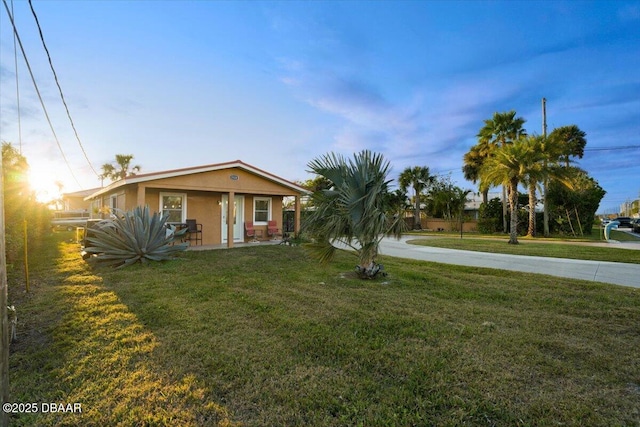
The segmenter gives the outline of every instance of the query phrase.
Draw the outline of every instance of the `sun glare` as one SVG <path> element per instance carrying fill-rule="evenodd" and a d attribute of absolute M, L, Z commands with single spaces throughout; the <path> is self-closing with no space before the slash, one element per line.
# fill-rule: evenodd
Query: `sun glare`
<path fill-rule="evenodd" d="M 35 192 L 37 200 L 43 203 L 48 203 L 61 197 L 61 190 L 54 176 L 48 171 L 44 169 L 34 168 L 30 168 L 29 173 L 29 184 L 31 189 Z"/>

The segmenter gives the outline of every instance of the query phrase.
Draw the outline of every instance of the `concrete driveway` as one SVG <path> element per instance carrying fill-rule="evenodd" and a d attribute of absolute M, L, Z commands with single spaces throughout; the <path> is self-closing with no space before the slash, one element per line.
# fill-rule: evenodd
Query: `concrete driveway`
<path fill-rule="evenodd" d="M 560 277 L 587 280 L 640 288 L 640 264 L 635 264 L 553 258 L 489 253 L 438 248 L 408 244 L 407 240 L 415 240 L 416 236 L 407 236 L 397 240 L 390 238 L 384 238 L 380 246 L 380 253 L 383 255 L 448 264 L 501 269 L 506 270 L 544 274 Z"/>

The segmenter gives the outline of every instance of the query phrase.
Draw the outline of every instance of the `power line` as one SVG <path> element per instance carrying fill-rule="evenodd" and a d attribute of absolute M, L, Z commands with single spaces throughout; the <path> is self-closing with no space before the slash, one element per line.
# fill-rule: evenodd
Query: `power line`
<path fill-rule="evenodd" d="M 45 105 L 38 87 L 24 48 L 20 38 L 14 21 L 13 16 L 9 10 L 6 0 L 3 1 L 6 11 L 12 24 L 13 30 L 19 45 L 37 94 L 44 112 L 46 118 L 63 159 L 69 170 L 73 178 L 80 188 L 84 188 L 84 186 L 79 182 L 72 169 L 66 157 L 52 124 Z"/>
<path fill-rule="evenodd" d="M 14 60 L 16 83 L 16 98 L 17 102 L 18 124 L 19 153 L 22 155 L 22 143 L 21 120 L 20 98 L 19 89 L 19 78 L 18 69 L 17 54 L 16 35 L 15 31 L 13 36 L 14 54 Z M 11 8 L 12 16 L 14 11 L 14 7 L 13 0 L 11 0 Z"/>
<path fill-rule="evenodd" d="M 32 5 L 32 1 L 30 0 L 28 2 L 38 28 L 39 34 L 44 48 L 57 86 L 68 117 L 79 145 L 84 156 L 91 169 L 99 179 L 100 176 L 93 166 L 89 159 L 81 141 L 67 105 L 61 86 L 60 86 L 57 74 L 54 68 L 50 54 L 45 42 L 43 34 L 38 18 L 34 9 Z"/>
<path fill-rule="evenodd" d="M 585 148 L 584 152 L 585 151 L 614 151 L 625 150 L 636 149 L 640 148 L 640 145 L 630 145 L 626 146 L 621 146 L 603 147 L 599 147 Z"/>

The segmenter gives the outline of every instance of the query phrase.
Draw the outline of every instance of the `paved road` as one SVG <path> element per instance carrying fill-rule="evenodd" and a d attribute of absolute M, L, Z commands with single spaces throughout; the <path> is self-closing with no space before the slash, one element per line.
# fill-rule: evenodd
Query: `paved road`
<path fill-rule="evenodd" d="M 571 278 L 601 282 L 640 288 L 640 264 L 635 264 L 553 258 L 500 254 L 447 249 L 407 244 L 408 240 L 416 239 L 416 236 L 408 236 L 398 240 L 391 238 L 386 238 L 381 242 L 380 251 L 383 255 L 458 265 L 492 268 L 515 271 L 536 273 Z"/>

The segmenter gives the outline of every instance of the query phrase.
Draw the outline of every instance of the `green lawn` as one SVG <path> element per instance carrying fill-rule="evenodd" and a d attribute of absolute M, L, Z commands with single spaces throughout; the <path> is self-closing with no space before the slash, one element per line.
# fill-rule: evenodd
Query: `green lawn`
<path fill-rule="evenodd" d="M 640 293 L 638 289 L 527 274 L 382 258 L 389 276 L 379 281 L 359 281 L 351 273 L 356 259 L 343 252 L 333 264 L 322 266 L 309 259 L 300 247 L 268 246 L 185 253 L 177 261 L 119 270 L 92 270 L 80 258 L 75 244 L 51 241 L 31 260 L 32 292 L 26 295 L 13 278 L 10 284 L 10 302 L 19 309 L 19 341 L 10 348 L 10 392 L 13 402 L 82 403 L 82 414 L 43 414 L 12 416 L 12 426 L 201 425 L 329 426 L 488 425 L 505 426 L 603 426 L 640 424 Z"/>
<path fill-rule="evenodd" d="M 609 246 L 589 246 L 579 241 L 563 241 L 556 239 L 550 240 L 519 238 L 519 245 L 509 245 L 507 237 L 495 238 L 485 238 L 479 235 L 458 237 L 450 236 L 446 237 L 429 235 L 428 239 L 416 234 L 416 239 L 409 242 L 413 244 L 445 248 L 495 253 L 562 258 L 634 263 L 640 264 L 640 250 L 616 248 L 614 243 Z M 618 232 L 622 235 L 627 233 Z"/>

